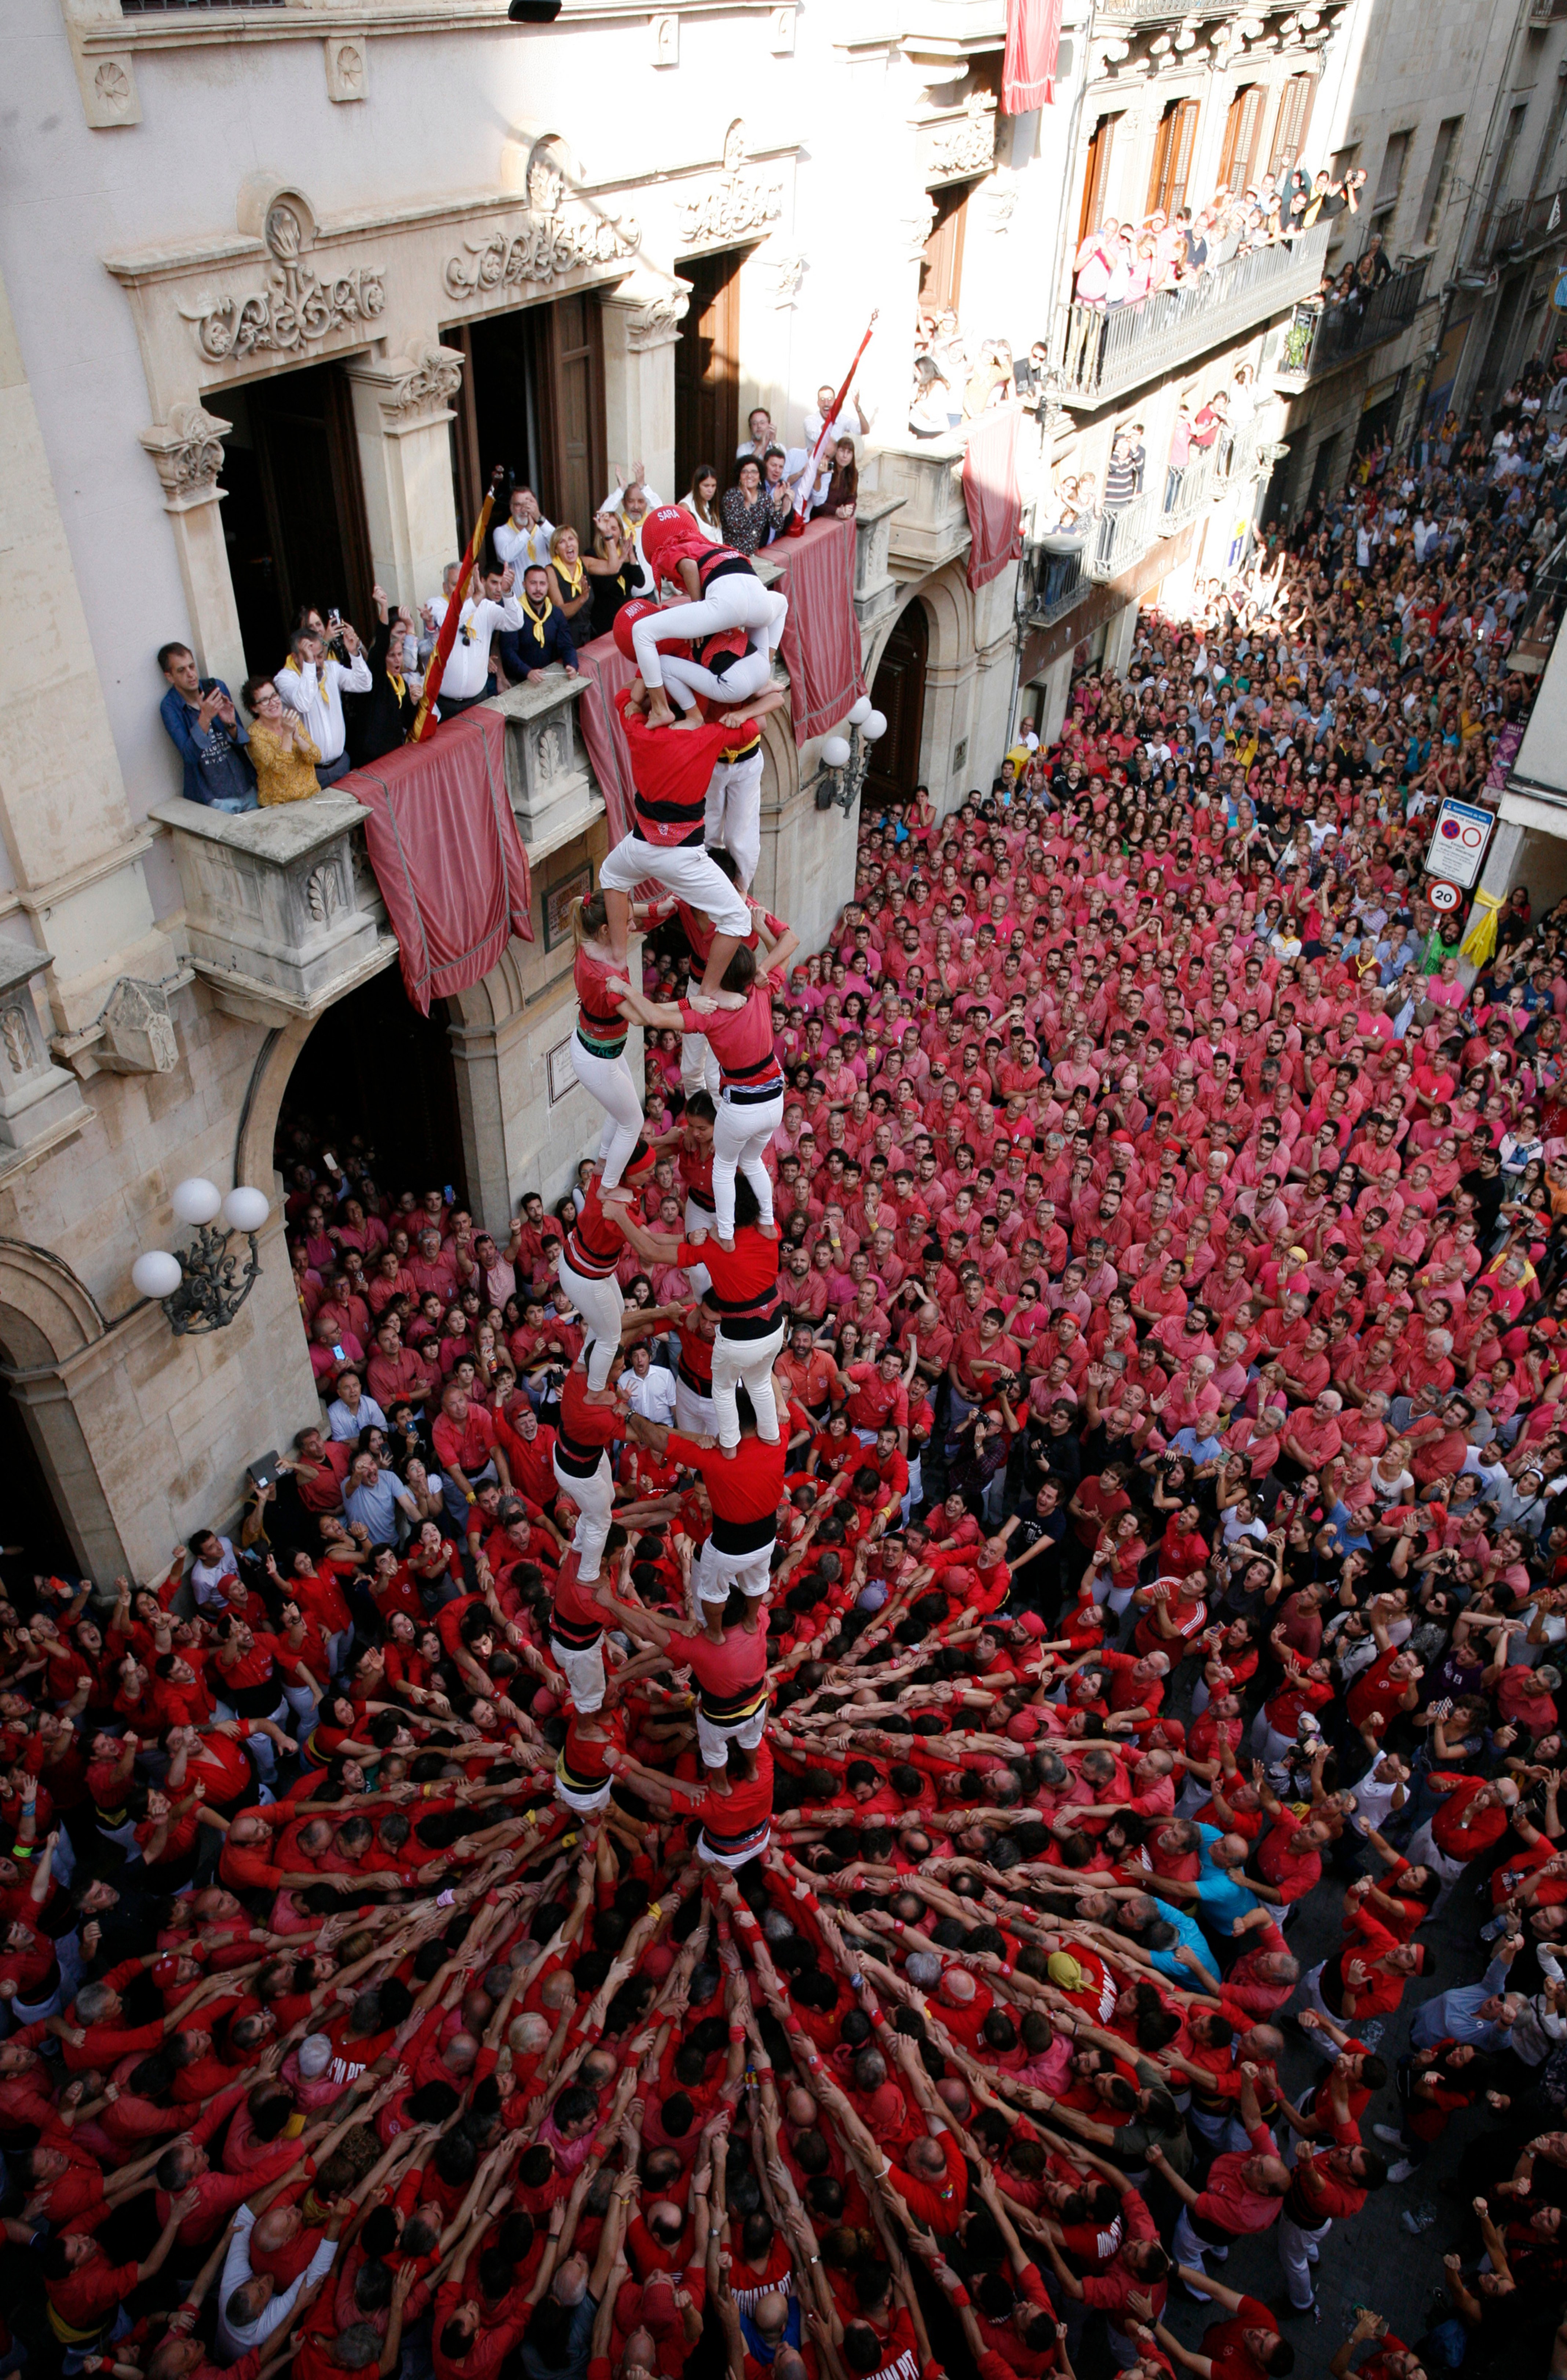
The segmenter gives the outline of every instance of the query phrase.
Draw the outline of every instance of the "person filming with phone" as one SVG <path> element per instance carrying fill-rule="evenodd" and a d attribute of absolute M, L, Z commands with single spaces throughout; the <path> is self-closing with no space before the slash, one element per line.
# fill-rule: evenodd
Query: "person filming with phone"
<path fill-rule="evenodd" d="M 321 758 L 315 769 L 318 784 L 323 788 L 339 781 L 349 770 L 342 693 L 370 694 L 374 681 L 356 629 L 334 609 L 323 624 L 318 613 L 310 613 L 290 638 L 289 659 L 272 680 L 285 707 L 301 715 Z"/>
<path fill-rule="evenodd" d="M 168 687 L 160 706 L 161 719 L 183 762 L 183 796 L 204 806 L 237 814 L 259 808 L 256 774 L 246 747 L 250 738 L 224 681 L 201 676 L 193 652 L 182 643 L 166 643 L 156 656 Z"/>

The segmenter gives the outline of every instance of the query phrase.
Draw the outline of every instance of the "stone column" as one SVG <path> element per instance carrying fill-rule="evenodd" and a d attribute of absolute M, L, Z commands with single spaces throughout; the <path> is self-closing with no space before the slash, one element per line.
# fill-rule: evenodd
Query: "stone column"
<path fill-rule="evenodd" d="M 121 1536 L 67 1377 L 54 1370 L 33 1375 L 12 1376 L 7 1384 L 19 1413 L 60 1520 L 82 1571 L 100 1583 L 136 1570 Z"/>
<path fill-rule="evenodd" d="M 460 555 L 461 534 L 454 504 L 448 426 L 461 381 L 462 355 L 432 339 L 413 342 L 407 353 L 385 361 L 354 360 L 345 367 L 352 386 L 360 468 L 375 577 L 387 592 L 411 609 L 440 590 L 443 569 Z"/>
<path fill-rule="evenodd" d="M 140 431 L 139 438 L 157 469 L 176 545 L 195 653 L 202 674 L 222 678 L 236 693 L 248 674 L 221 515 L 222 494 L 216 483 L 224 462 L 223 443 L 233 425 L 192 402 L 171 406 L 167 421 Z"/>
<path fill-rule="evenodd" d="M 54 964 L 47 987 L 53 1030 L 67 1035 L 92 1026 L 119 973 L 159 980 L 175 967 L 166 937 L 157 930 L 142 867 L 147 842 L 132 820 L 37 415 L 4 289 L 0 284 L 0 829 L 25 917 L 34 921 L 40 965 Z"/>
<path fill-rule="evenodd" d="M 642 269 L 612 290 L 601 291 L 607 448 L 610 458 L 623 468 L 641 460 L 649 481 L 668 503 L 684 492 L 674 485 L 675 439 L 673 354 L 688 305 L 690 284 Z"/>
<path fill-rule="evenodd" d="M 1124 606 L 1109 625 L 1101 667 L 1107 675 L 1123 676 L 1128 665 L 1136 632 L 1139 614 L 1139 605 L 1134 601 Z"/>

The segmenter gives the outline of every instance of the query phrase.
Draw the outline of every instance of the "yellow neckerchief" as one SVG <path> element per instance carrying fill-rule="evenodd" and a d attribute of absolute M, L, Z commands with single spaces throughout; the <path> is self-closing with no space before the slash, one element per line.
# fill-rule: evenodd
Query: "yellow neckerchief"
<path fill-rule="evenodd" d="M 399 707 L 405 698 L 405 682 L 403 676 L 388 668 L 385 674 L 389 682 L 395 692 Z"/>
<path fill-rule="evenodd" d="M 536 642 L 542 652 L 545 640 L 545 625 L 554 608 L 546 596 L 541 613 L 535 613 L 528 602 L 525 594 L 518 598 L 523 613 L 531 625 Z"/>
<path fill-rule="evenodd" d="M 575 601 L 581 591 L 586 567 L 579 557 L 574 577 L 557 556 L 553 561 L 552 565 L 564 583 L 571 599 Z"/>

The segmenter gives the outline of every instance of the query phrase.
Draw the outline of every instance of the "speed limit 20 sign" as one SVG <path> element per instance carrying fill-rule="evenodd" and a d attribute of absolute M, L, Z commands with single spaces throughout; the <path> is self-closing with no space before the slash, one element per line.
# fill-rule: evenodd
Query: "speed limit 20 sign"
<path fill-rule="evenodd" d="M 1434 880 L 1427 887 L 1427 897 L 1432 908 L 1440 913 L 1450 913 L 1459 906 L 1463 896 L 1458 886 L 1448 880 Z"/>

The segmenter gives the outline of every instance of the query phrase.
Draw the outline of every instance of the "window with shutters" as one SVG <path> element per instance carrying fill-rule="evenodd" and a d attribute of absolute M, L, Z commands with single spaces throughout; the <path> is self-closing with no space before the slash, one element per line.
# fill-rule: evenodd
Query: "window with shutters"
<path fill-rule="evenodd" d="M 1194 154 L 1199 103 L 1197 99 L 1176 100 L 1165 109 L 1158 128 L 1146 211 L 1161 211 L 1170 218 L 1184 203 Z"/>
<path fill-rule="evenodd" d="M 1371 227 L 1387 237 L 1391 232 L 1401 195 L 1413 137 L 1411 130 L 1402 130 L 1390 135 L 1384 151 L 1375 195 L 1371 204 Z"/>
<path fill-rule="evenodd" d="M 1220 184 L 1233 192 L 1244 191 L 1253 182 L 1265 95 L 1261 85 L 1244 86 L 1235 92 L 1228 108 L 1219 173 Z"/>
<path fill-rule="evenodd" d="M 1309 72 L 1289 77 L 1281 90 L 1269 169 L 1277 178 L 1291 170 L 1299 161 L 1303 153 L 1316 79 Z"/>
<path fill-rule="evenodd" d="M 1531 182 L 1530 197 L 1551 186 L 1553 166 L 1564 120 L 1567 116 L 1567 69 L 1559 72 Z"/>
<path fill-rule="evenodd" d="M 1119 116 L 1111 115 L 1099 117 L 1087 147 L 1078 237 L 1079 242 L 1103 225 L 1110 184 L 1110 172 Z"/>
<path fill-rule="evenodd" d="M 1464 119 L 1461 116 L 1443 120 L 1438 129 L 1423 192 L 1415 232 L 1420 246 L 1429 246 L 1437 242 L 1450 190 L 1458 139 Z"/>

